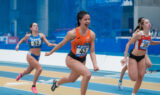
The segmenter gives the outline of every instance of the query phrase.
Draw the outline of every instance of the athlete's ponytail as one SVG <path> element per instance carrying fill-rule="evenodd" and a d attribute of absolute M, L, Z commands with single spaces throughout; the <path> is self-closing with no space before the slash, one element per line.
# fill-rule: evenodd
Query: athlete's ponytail
<path fill-rule="evenodd" d="M 30 24 L 30 28 L 31 28 L 33 24 L 34 23 Z M 32 33 L 32 31 L 31 29 L 29 33 L 33 34 Z"/>
<path fill-rule="evenodd" d="M 137 29 L 143 30 L 143 28 L 139 25 L 142 25 L 144 17 L 140 17 L 138 20 L 138 25 L 135 29 L 134 32 L 138 30 Z"/>

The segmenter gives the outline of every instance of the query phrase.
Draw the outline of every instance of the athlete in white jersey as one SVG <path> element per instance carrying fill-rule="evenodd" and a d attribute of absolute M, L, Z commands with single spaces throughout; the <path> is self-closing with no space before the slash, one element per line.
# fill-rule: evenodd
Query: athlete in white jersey
<path fill-rule="evenodd" d="M 128 50 L 131 44 L 135 43 L 135 48 L 134 46 L 133 52 L 132 50 L 129 55 L 128 68 L 127 66 L 128 70 L 128 74 L 130 78 L 132 81 L 136 81 L 132 94 L 133 95 L 135 95 L 138 91 L 138 90 L 140 87 L 145 73 L 146 67 L 145 60 L 145 56 L 149 45 L 155 45 L 160 44 L 160 41 L 153 41 L 152 42 L 150 33 L 151 25 L 148 19 L 144 19 L 144 22 L 142 22 L 142 26 L 143 30 L 139 32 L 134 35 L 133 36 L 127 45 L 125 51 L 125 55 L 123 61 L 122 59 L 122 63 L 126 63 L 127 62 L 127 58 Z"/>

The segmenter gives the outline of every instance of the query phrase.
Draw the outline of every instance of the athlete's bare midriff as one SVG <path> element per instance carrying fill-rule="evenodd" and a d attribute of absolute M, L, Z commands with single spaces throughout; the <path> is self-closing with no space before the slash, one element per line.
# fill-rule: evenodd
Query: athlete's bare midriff
<path fill-rule="evenodd" d="M 132 52 L 133 55 L 138 56 L 142 56 L 146 54 L 146 51 L 134 49 Z"/>
<path fill-rule="evenodd" d="M 30 51 L 30 53 L 35 54 L 33 55 L 39 56 L 41 51 L 41 48 L 31 48 Z"/>

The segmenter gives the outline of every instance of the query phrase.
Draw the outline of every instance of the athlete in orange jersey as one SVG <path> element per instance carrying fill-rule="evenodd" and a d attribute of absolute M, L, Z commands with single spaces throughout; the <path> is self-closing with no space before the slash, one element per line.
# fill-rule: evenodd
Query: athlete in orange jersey
<path fill-rule="evenodd" d="M 79 31 L 79 27 L 78 26 L 75 30 L 76 32 L 76 36 L 74 40 L 72 41 L 71 42 L 71 52 L 68 54 L 72 57 L 81 58 L 78 60 L 83 60 L 81 62 L 85 61 L 86 56 L 89 49 L 89 45 L 91 44 L 91 38 L 90 31 L 88 28 L 87 34 L 84 36 L 81 35 Z"/>
<path fill-rule="evenodd" d="M 51 50 L 51 52 L 44 54 L 47 56 L 51 55 L 54 52 L 60 48 L 64 45 L 69 41 L 71 40 L 71 52 L 67 55 L 66 60 L 66 64 L 71 70 L 70 76 L 64 77 L 58 81 L 54 80 L 53 79 L 53 84 L 51 88 L 52 92 L 53 91 L 60 85 L 65 83 L 74 82 L 78 79 L 80 75 L 82 75 L 81 88 L 81 95 L 85 95 L 86 94 L 87 86 L 88 88 L 88 83 L 91 77 L 91 73 L 87 67 L 85 66 L 86 62 L 86 58 L 88 50 L 90 49 L 90 54 L 94 69 L 94 71 L 100 70 L 99 69 L 97 65 L 96 57 L 95 52 L 95 33 L 91 30 L 88 27 L 90 23 L 90 17 L 89 13 L 88 13 L 84 11 L 80 11 L 77 16 L 78 27 L 68 32 L 66 36 L 63 40 L 63 41 L 59 43 L 56 47 Z"/>

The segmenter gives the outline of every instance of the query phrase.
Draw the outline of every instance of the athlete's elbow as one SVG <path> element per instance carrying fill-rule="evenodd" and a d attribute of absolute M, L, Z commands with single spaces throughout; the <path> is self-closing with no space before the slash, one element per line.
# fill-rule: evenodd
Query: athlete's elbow
<path fill-rule="evenodd" d="M 151 42 L 150 45 L 157 45 L 153 42 Z"/>

